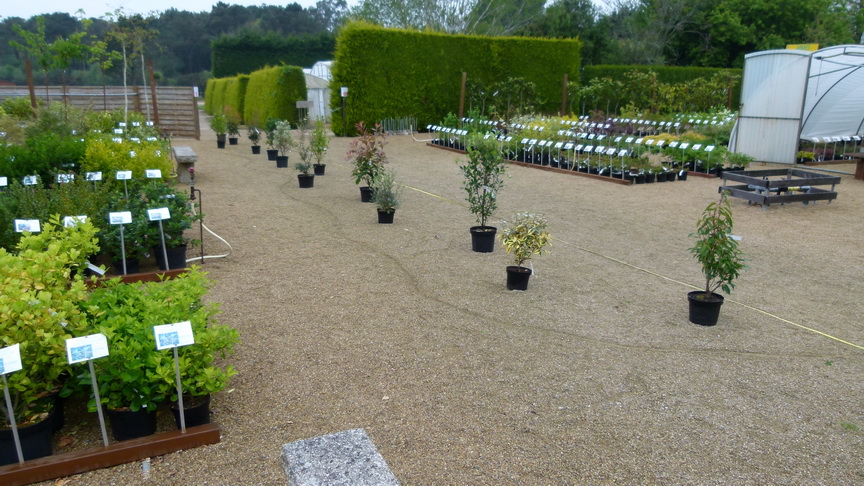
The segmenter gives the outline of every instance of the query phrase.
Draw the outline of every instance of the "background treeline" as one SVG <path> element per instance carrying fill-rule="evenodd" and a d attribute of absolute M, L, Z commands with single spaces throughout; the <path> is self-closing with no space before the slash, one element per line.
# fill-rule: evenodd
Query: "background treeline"
<path fill-rule="evenodd" d="M 213 43 L 231 48 L 235 36 L 264 45 L 286 37 L 303 39 L 292 42 L 305 42 L 304 53 L 295 52 L 295 57 L 274 57 L 273 64 L 312 65 L 301 56 L 323 60 L 333 58 L 333 37 L 348 19 L 359 19 L 385 26 L 464 34 L 579 38 L 583 45 L 582 60 L 585 65 L 629 65 L 638 64 L 713 67 L 742 67 L 744 54 L 762 49 L 781 48 L 790 43 L 818 43 L 824 46 L 859 42 L 864 31 L 864 3 L 859 0 L 604 0 L 600 6 L 593 0 L 479 0 L 364 0 L 350 10 L 344 0 L 321 0 L 313 7 L 304 8 L 295 3 L 284 6 L 240 6 L 219 2 L 208 12 L 191 12 L 174 9 L 143 16 L 130 16 L 146 34 L 142 47 L 145 58 L 153 60 L 158 82 L 165 85 L 203 85 L 215 69 L 224 77 L 242 68 L 249 72 L 260 66 L 251 61 L 248 67 L 231 60 L 225 69 L 212 58 Z M 108 35 L 124 18 L 122 11 L 98 18 L 85 19 L 59 13 L 44 15 L 46 42 L 68 38 L 87 29 L 86 39 L 104 40 L 108 51 L 120 51 L 120 43 Z M 0 21 L 0 81 L 25 84 L 22 56 L 8 41 L 22 41 L 13 26 L 36 32 L 36 20 L 11 17 Z M 73 59 L 70 66 L 48 71 L 50 84 L 61 84 L 64 72 L 70 84 L 102 85 L 102 72 L 96 59 Z M 108 84 L 121 84 L 122 63 L 116 62 L 105 71 Z M 130 78 L 140 80 L 140 62 L 131 64 Z M 37 83 L 44 82 L 43 74 L 37 74 Z"/>

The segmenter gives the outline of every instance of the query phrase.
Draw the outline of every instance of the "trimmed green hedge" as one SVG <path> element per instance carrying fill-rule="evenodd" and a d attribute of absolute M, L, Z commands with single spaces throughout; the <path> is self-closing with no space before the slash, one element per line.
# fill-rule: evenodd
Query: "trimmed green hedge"
<path fill-rule="evenodd" d="M 290 121 L 294 123 L 298 122 L 296 104 L 297 100 L 307 100 L 307 92 L 304 73 L 301 67 L 293 66 L 278 66 L 259 70 L 251 73 L 246 90 L 244 106 L 243 119 L 249 121 L 255 121 L 260 127 L 270 118 Z"/>
<path fill-rule="evenodd" d="M 210 104 L 208 113 L 212 114 L 223 113 L 224 107 L 226 103 L 225 100 L 227 87 L 233 78 L 220 78 L 216 79 L 213 79 L 211 84 L 208 80 L 208 91 L 211 91 L 210 98 Z M 205 104 L 207 99 L 207 93 L 205 93 Z"/>
<path fill-rule="evenodd" d="M 250 77 L 249 75 L 241 75 L 229 79 L 225 89 L 224 106 L 233 108 L 243 119 L 245 122 L 245 116 L 243 118 L 246 92 Z"/>
<path fill-rule="evenodd" d="M 215 90 L 216 80 L 215 78 L 209 78 L 207 81 L 204 94 L 204 108 L 205 112 L 212 114 L 212 104 L 213 94 Z"/>
<path fill-rule="evenodd" d="M 335 39 L 332 34 L 324 33 L 319 35 L 299 37 L 284 37 L 271 34 L 265 37 L 255 33 L 248 32 L 235 36 L 222 36 L 211 42 L 212 55 L 211 60 L 213 77 L 234 76 L 241 73 L 250 73 L 259 69 L 276 64 L 304 66 L 312 66 L 315 62 L 332 59 L 335 48 Z"/>
<path fill-rule="evenodd" d="M 619 80 L 624 78 L 626 73 L 632 71 L 646 72 L 651 71 L 657 73 L 657 80 L 662 83 L 673 84 L 678 84 L 700 78 L 709 79 L 716 74 L 726 71 L 741 76 L 744 70 L 737 68 L 682 67 L 676 66 L 642 65 L 594 65 L 584 67 L 580 81 L 583 86 L 587 85 L 593 78 L 609 78 Z M 741 92 L 740 78 L 733 88 L 733 100 L 739 100 Z"/>
<path fill-rule="evenodd" d="M 373 124 L 386 118 L 414 116 L 419 126 L 439 122 L 449 112 L 458 112 L 462 72 L 467 72 L 469 78 L 484 86 L 518 76 L 534 83 L 540 102 L 537 109 L 554 114 L 560 107 L 563 74 L 575 80 L 579 74 L 581 42 L 577 40 L 451 35 L 382 28 L 362 22 L 352 22 L 344 26 L 337 41 L 332 87 L 331 106 L 334 110 L 341 107 L 340 86 L 349 87 L 347 102 L 347 133 L 342 124 L 342 115 L 337 111 L 333 115 L 332 128 L 336 134 L 354 133 L 354 125 L 360 120 Z"/>

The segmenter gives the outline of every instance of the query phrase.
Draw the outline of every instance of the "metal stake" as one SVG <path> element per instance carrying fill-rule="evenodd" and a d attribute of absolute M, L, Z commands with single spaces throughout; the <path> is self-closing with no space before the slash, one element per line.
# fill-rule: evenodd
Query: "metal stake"
<path fill-rule="evenodd" d="M 104 446 L 107 447 L 109 444 L 107 435 L 105 422 L 102 409 L 100 396 L 95 372 L 93 362 L 92 360 L 88 360 L 89 371 L 90 371 L 93 390 L 96 403 L 97 412 Z"/>
<path fill-rule="evenodd" d="M 163 258 L 166 272 L 170 268 L 168 262 L 167 251 L 165 240 L 163 227 L 161 218 L 158 221 L 160 232 L 162 251 L 163 249 Z"/>
<path fill-rule="evenodd" d="M 179 365 L 179 360 L 177 347 L 173 347 L 173 352 L 175 369 L 177 393 L 178 395 L 178 403 L 180 414 L 181 433 L 186 433 L 185 412 L 183 401 L 182 389 Z"/>
<path fill-rule="evenodd" d="M 18 433 L 17 426 L 14 416 L 14 412 L 8 388 L 8 385 L 5 374 L 1 375 L 2 376 L 6 406 L 10 422 L 14 442 L 20 465 L 24 463 L 23 454 Z"/>
<path fill-rule="evenodd" d="M 125 250 L 124 229 L 124 225 L 120 223 L 120 235 L 121 251 L 122 267 L 123 275 L 127 275 L 126 256 Z"/>

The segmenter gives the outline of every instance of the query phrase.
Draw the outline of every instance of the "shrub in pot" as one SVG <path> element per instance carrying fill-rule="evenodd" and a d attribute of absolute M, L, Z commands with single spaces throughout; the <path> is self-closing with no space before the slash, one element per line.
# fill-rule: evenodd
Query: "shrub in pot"
<path fill-rule="evenodd" d="M 301 160 L 295 164 L 295 169 L 299 171 L 298 178 L 300 188 L 313 188 L 315 175 L 310 173 L 313 168 L 312 159 L 313 155 L 309 133 L 304 119 L 300 124 L 297 138 L 294 145 Z"/>
<path fill-rule="evenodd" d="M 121 225 L 108 224 L 108 214 L 101 215 L 103 224 L 99 233 L 100 249 L 110 257 L 116 274 L 123 274 L 123 256 L 125 251 L 126 274 L 138 273 L 140 261 L 148 255 L 150 249 L 147 242 L 148 224 L 146 213 L 146 207 L 142 198 L 137 196 L 141 190 L 141 184 L 137 182 L 130 185 L 129 189 L 130 197 L 126 199 L 124 190 L 115 191 L 107 205 L 106 212 L 118 212 L 129 211 L 133 217 L 131 223 L 122 225 L 124 246 L 122 248 L 120 237 Z"/>
<path fill-rule="evenodd" d="M 259 129 L 255 125 L 251 125 L 247 127 L 247 136 L 252 144 L 251 148 L 253 154 L 260 154 L 260 147 L 259 143 L 261 134 Z"/>
<path fill-rule="evenodd" d="M 225 145 L 226 134 L 228 127 L 228 120 L 224 114 L 214 114 L 210 120 L 210 128 L 216 133 L 217 139 L 217 147 L 224 149 Z"/>
<path fill-rule="evenodd" d="M 151 246 L 160 270 L 175 268 L 186 268 L 186 251 L 189 243 L 196 244 L 200 242 L 191 239 L 185 235 L 185 231 L 191 228 L 193 223 L 201 219 L 201 214 L 193 212 L 189 202 L 189 194 L 186 190 L 177 191 L 172 186 L 156 181 L 145 183 L 138 198 L 145 210 L 139 211 L 138 216 L 148 221 L 146 227 L 146 240 Z M 168 267 L 165 269 L 165 257 L 162 250 L 162 236 L 159 229 L 160 225 L 158 221 L 149 221 L 147 217 L 146 209 L 153 209 L 167 207 L 171 218 L 160 222 L 163 230 L 168 259 Z"/>
<path fill-rule="evenodd" d="M 225 110 L 227 123 L 226 124 L 226 130 L 228 137 L 229 145 L 237 145 L 239 138 L 239 126 L 242 122 L 242 118 L 238 112 L 230 106 L 226 106 Z"/>
<path fill-rule="evenodd" d="M 378 214 L 378 222 L 384 224 L 392 224 L 395 212 L 400 204 L 402 185 L 396 181 L 396 175 L 394 169 L 386 170 L 380 172 L 373 182 L 373 201 L 376 205 Z"/>
<path fill-rule="evenodd" d="M 507 266 L 507 290 L 526 290 L 532 270 L 521 266 L 534 255 L 541 255 L 546 252 L 545 247 L 549 244 L 550 236 L 547 230 L 547 220 L 541 216 L 530 213 L 518 213 L 510 223 L 506 223 L 500 237 L 506 252 L 513 255 L 514 266 Z"/>
<path fill-rule="evenodd" d="M 480 134 L 469 136 L 467 145 L 468 159 L 465 163 L 459 166 L 464 176 L 463 186 L 466 192 L 470 212 L 475 215 L 479 226 L 475 226 L 470 229 L 472 236 L 472 249 L 476 252 L 492 252 L 494 248 L 494 241 L 497 228 L 485 224 L 497 208 L 497 197 L 504 184 L 503 178 L 506 171 L 506 162 L 502 154 L 499 142 L 492 137 L 485 138 Z"/>
<path fill-rule="evenodd" d="M 726 192 L 722 192 L 719 201 L 710 203 L 703 212 L 697 224 L 697 231 L 689 236 L 697 240 L 690 251 L 699 262 L 706 280 L 704 291 L 694 291 L 687 294 L 690 307 L 689 320 L 696 324 L 710 326 L 716 324 L 724 297 L 715 292 L 719 289 L 728 295 L 734 287 L 734 282 L 745 268 L 743 252 L 739 249 L 739 242 L 731 237 L 733 226 L 733 215 Z"/>
<path fill-rule="evenodd" d="M 295 147 L 296 144 L 291 133 L 291 124 L 287 121 L 281 120 L 276 122 L 276 125 L 273 134 L 273 143 L 279 154 L 276 158 L 276 166 L 279 168 L 288 168 L 288 155 L 291 149 Z"/>
<path fill-rule="evenodd" d="M 310 146 L 315 162 L 313 166 L 315 175 L 324 175 L 325 173 L 326 164 L 321 163 L 329 145 L 329 138 L 327 134 L 325 121 L 323 119 L 319 118 L 314 124 L 311 136 Z"/>
<path fill-rule="evenodd" d="M 266 145 L 268 146 L 267 152 L 268 160 L 272 160 L 275 161 L 278 154 L 278 149 L 276 149 L 274 136 L 275 134 L 276 126 L 279 121 L 278 119 L 270 118 L 265 122 L 264 129 Z"/>
<path fill-rule="evenodd" d="M 384 148 L 386 141 L 385 135 L 380 125 L 376 125 L 371 131 L 362 121 L 355 126 L 361 135 L 350 143 L 349 150 L 346 154 L 346 159 L 353 164 L 352 175 L 355 179 L 355 184 L 365 183 L 366 187 L 360 187 L 362 202 L 372 202 L 372 186 L 375 179 L 382 170 L 387 160 Z"/>

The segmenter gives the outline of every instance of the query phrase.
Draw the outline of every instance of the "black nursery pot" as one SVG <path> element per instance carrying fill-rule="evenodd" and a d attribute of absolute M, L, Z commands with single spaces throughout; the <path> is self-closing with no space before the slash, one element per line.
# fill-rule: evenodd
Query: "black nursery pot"
<path fill-rule="evenodd" d="M 364 186 L 360 188 L 361 202 L 372 202 L 373 190 L 370 186 Z"/>
<path fill-rule="evenodd" d="M 490 253 L 494 251 L 495 236 L 497 232 L 497 228 L 489 226 L 476 226 L 470 228 L 470 231 L 472 239 L 472 250 L 475 252 Z"/>
<path fill-rule="evenodd" d="M 140 262 L 138 258 L 133 259 L 127 258 L 126 261 L 126 274 L 139 273 L 140 271 Z M 116 275 L 123 275 L 123 263 L 121 258 L 116 260 L 112 261 Z"/>
<path fill-rule="evenodd" d="M 706 299 L 704 291 L 693 291 L 688 293 L 689 309 L 689 319 L 692 323 L 704 326 L 712 326 L 716 325 L 719 318 L 720 309 L 724 301 L 724 296 L 717 294 L 712 294 Z"/>
<path fill-rule="evenodd" d="M 523 291 L 527 290 L 529 280 L 532 273 L 531 269 L 518 266 L 506 266 L 507 276 L 507 290 L 518 290 Z"/>
<path fill-rule="evenodd" d="M 278 150 L 276 149 L 267 149 L 266 152 L 269 161 L 275 161 L 278 155 Z"/>
<path fill-rule="evenodd" d="M 37 423 L 27 426 L 18 428 L 19 439 L 21 443 L 23 458 L 27 460 L 48 456 L 52 454 L 52 436 L 57 420 L 55 416 L 58 412 L 55 408 L 47 418 Z M 11 429 L 0 430 L 0 466 L 17 463 L 18 459 Z"/>
<path fill-rule="evenodd" d="M 254 155 L 260 154 L 261 148 L 261 147 L 257 145 L 252 145 L 251 148 L 252 154 L 256 154 Z"/>
<path fill-rule="evenodd" d="M 377 210 L 378 218 L 378 224 L 392 224 L 394 220 L 395 210 L 389 212 L 385 211 Z"/>
<path fill-rule="evenodd" d="M 314 185 L 314 174 L 298 174 L 298 180 L 300 188 L 312 188 Z"/>
<path fill-rule="evenodd" d="M 155 433 L 157 424 L 155 411 L 151 412 L 143 409 L 134 412 L 130 410 L 117 410 L 107 409 L 106 412 L 110 421 L 113 437 L 119 441 L 127 440 L 151 435 Z"/>
<path fill-rule="evenodd" d="M 178 269 L 187 267 L 186 261 L 187 245 L 182 245 L 175 247 L 167 247 L 168 269 Z M 158 266 L 159 270 L 166 270 L 165 265 L 165 258 L 164 258 L 161 245 L 157 245 L 152 248 L 155 260 Z"/>
<path fill-rule="evenodd" d="M 236 146 L 234 145 L 238 145 L 238 140 L 240 140 L 236 137 L 229 137 L 228 139 L 229 145 Z"/>
<path fill-rule="evenodd" d="M 277 156 L 275 160 L 276 160 L 276 167 L 279 168 L 287 168 L 288 166 L 288 156 Z"/>
<path fill-rule="evenodd" d="M 318 176 L 322 176 L 325 175 L 326 164 L 313 164 L 314 175 Z"/>
<path fill-rule="evenodd" d="M 186 427 L 192 427 L 210 423 L 210 395 L 206 395 L 202 397 L 184 396 L 184 398 L 185 422 Z M 179 404 L 175 402 L 171 406 L 171 410 L 175 420 L 178 429 L 181 428 Z"/>

